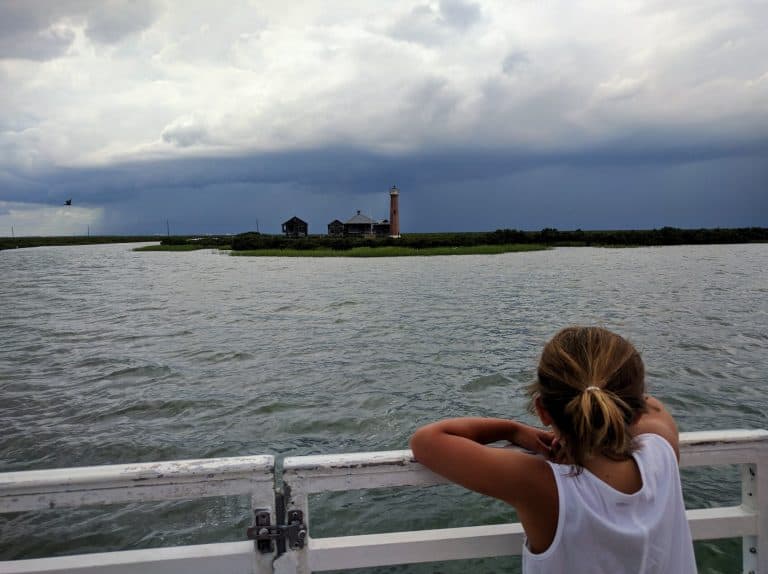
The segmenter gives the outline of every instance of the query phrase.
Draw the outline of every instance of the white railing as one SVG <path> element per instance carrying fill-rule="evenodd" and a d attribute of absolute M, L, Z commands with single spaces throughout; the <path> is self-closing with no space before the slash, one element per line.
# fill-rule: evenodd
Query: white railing
<path fill-rule="evenodd" d="M 397 564 L 466 559 L 521 554 L 524 533 L 518 523 L 325 538 L 307 537 L 303 548 L 288 548 L 281 554 L 257 552 L 254 541 L 224 543 L 0 562 L 0 574 L 41 573 L 71 574 L 91 572 L 161 574 L 214 571 L 218 573 L 293 574 Z M 275 470 L 272 456 L 258 456 L 205 460 L 21 472 L 0 474 L 0 512 L 34 511 L 51 508 L 243 494 L 249 493 L 253 510 L 267 509 L 275 525 Z M 738 506 L 687 510 L 692 533 L 695 540 L 743 537 L 743 573 L 768 573 L 768 432 L 763 430 L 730 430 L 681 434 L 681 467 L 740 465 L 742 480 L 742 503 Z M 409 450 L 387 452 L 295 457 L 284 459 L 282 481 L 286 511 L 301 511 L 305 527 L 309 527 L 309 495 L 324 492 L 434 485 L 445 481 L 414 461 Z"/>

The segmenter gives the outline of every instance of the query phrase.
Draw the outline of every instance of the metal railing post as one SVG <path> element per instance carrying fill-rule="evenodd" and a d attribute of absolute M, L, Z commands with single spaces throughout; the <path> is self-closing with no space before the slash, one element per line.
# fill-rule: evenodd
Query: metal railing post
<path fill-rule="evenodd" d="M 757 531 L 755 535 L 743 537 L 743 574 L 768 574 L 768 513 L 765 506 L 768 501 L 768 463 L 766 449 L 761 447 L 756 457 L 756 463 L 742 465 L 742 506 L 757 514 Z"/>
<path fill-rule="evenodd" d="M 757 477 L 757 466 L 754 464 L 743 464 L 741 467 L 741 487 L 742 507 L 747 510 L 759 512 L 758 502 Z M 758 574 L 758 536 L 752 535 L 742 537 L 742 566 L 744 574 Z"/>
<path fill-rule="evenodd" d="M 300 548 L 292 548 L 290 544 L 286 545 L 285 552 L 274 561 L 274 574 L 311 574 L 309 562 L 309 547 L 311 543 L 309 535 L 309 513 L 308 494 L 301 492 L 292 492 L 291 485 L 283 474 L 284 485 L 283 490 L 286 515 L 292 511 L 302 511 L 303 523 L 306 529 L 303 546 Z"/>
<path fill-rule="evenodd" d="M 276 524 L 276 519 L 274 506 L 274 488 L 267 490 L 263 488 L 255 488 L 251 493 L 251 516 L 254 517 L 257 511 L 269 511 L 270 524 Z M 259 542 L 254 541 L 253 564 L 253 574 L 273 574 L 273 568 L 274 552 L 263 553 L 258 550 L 258 546 Z"/>
<path fill-rule="evenodd" d="M 758 571 L 761 574 L 768 573 L 768 513 L 766 507 L 768 503 L 768 449 L 763 447 L 759 456 L 757 467 L 757 498 L 756 502 L 758 515 L 758 538 L 757 553 Z"/>

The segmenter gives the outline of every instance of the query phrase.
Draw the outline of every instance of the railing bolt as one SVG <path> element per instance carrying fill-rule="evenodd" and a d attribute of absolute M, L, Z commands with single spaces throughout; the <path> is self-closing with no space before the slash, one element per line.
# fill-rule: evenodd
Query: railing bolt
<path fill-rule="evenodd" d="M 755 554 L 757 553 L 757 549 L 754 547 L 750 547 L 749 552 L 753 554 Z"/>

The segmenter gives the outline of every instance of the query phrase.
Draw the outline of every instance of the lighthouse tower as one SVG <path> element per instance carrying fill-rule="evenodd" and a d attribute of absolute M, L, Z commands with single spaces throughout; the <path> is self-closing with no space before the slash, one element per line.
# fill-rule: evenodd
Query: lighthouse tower
<path fill-rule="evenodd" d="M 390 216 L 389 220 L 390 224 L 390 237 L 396 238 L 400 238 L 399 213 L 399 191 L 397 187 L 393 185 L 390 190 Z"/>

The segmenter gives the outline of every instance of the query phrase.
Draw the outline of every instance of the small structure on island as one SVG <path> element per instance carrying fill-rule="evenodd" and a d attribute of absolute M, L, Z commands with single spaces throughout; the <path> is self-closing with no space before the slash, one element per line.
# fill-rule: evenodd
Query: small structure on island
<path fill-rule="evenodd" d="M 344 226 L 344 236 L 351 237 L 372 237 L 374 234 L 374 220 L 363 214 L 358 209 L 355 215 L 343 224 Z"/>
<path fill-rule="evenodd" d="M 335 237 L 344 237 L 344 223 L 337 219 L 328 224 L 328 236 Z"/>
<path fill-rule="evenodd" d="M 306 237 L 308 234 L 308 223 L 295 216 L 282 224 L 282 230 L 286 237 Z"/>
<path fill-rule="evenodd" d="M 343 223 L 337 219 L 328 224 L 328 236 L 335 237 L 387 237 L 400 238 L 399 213 L 399 189 L 394 185 L 389 189 L 390 199 L 390 218 L 376 221 L 357 210 L 356 214 L 351 218 Z"/>

